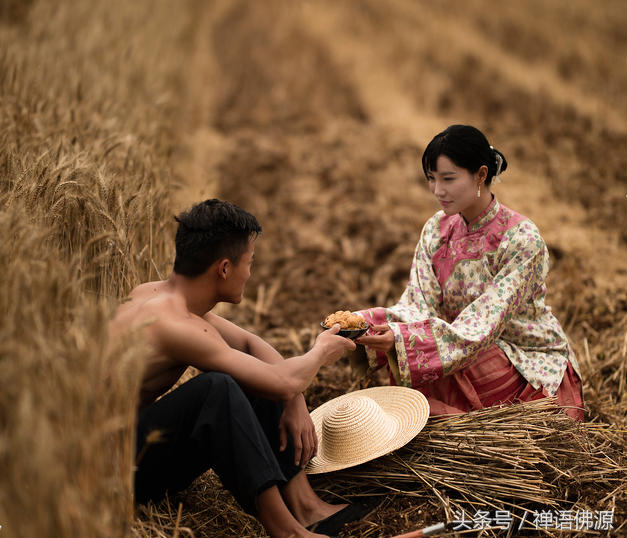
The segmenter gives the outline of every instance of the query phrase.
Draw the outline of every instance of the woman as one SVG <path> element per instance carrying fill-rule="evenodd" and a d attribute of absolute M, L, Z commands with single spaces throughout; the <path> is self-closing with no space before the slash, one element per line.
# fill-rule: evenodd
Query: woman
<path fill-rule="evenodd" d="M 580 373 L 575 356 L 559 323 L 544 302 L 549 261 L 547 248 L 536 227 L 529 219 L 501 205 L 490 191 L 491 185 L 508 166 L 503 154 L 491 147 L 483 134 L 473 126 L 452 125 L 429 142 L 422 158 L 423 169 L 432 192 L 443 207 L 424 226 L 411 268 L 410 281 L 398 304 L 390 308 L 378 307 L 360 312 L 371 326 L 369 333 L 355 341 L 360 345 L 349 357 L 353 369 L 362 377 L 385 365 L 389 367 L 391 383 L 420 390 L 429 400 L 432 415 L 457 414 L 484 407 L 554 396 L 571 417 L 584 421 Z"/>

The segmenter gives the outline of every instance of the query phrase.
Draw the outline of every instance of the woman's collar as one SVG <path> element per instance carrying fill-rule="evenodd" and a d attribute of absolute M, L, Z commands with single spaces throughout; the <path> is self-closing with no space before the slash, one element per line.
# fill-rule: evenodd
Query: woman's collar
<path fill-rule="evenodd" d="M 488 207 L 477 217 L 468 224 L 460 213 L 462 220 L 466 225 L 466 227 L 469 232 L 473 232 L 477 231 L 489 223 L 495 218 L 498 213 L 500 209 L 500 205 L 496 198 L 494 194 L 490 194 L 492 195 L 492 201 Z"/>

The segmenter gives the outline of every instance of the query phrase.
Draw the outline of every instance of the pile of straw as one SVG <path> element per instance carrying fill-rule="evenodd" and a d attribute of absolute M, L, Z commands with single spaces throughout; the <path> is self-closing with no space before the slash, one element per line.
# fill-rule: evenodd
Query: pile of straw
<path fill-rule="evenodd" d="M 327 474 L 309 476 L 313 487 L 327 502 L 369 502 L 376 510 L 364 520 L 348 525 L 346 532 L 353 536 L 393 536 L 441 521 L 457 522 L 463 510 L 469 519 L 479 511 L 508 511 L 513 517 L 512 528 L 523 523 L 526 532 L 533 528 L 534 514 L 548 511 L 613 512 L 614 535 L 625 531 L 627 458 L 623 449 L 625 432 L 617 431 L 605 424 L 580 424 L 558 410 L 550 398 L 507 407 L 486 409 L 462 416 L 430 421 L 422 432 L 410 443 L 393 453 L 356 467 Z M 214 474 L 209 471 L 184 493 L 157 506 L 151 504 L 140 512 L 141 525 L 134 530 L 140 537 L 169 536 L 176 531 L 193 532 L 195 537 L 226 536 L 258 536 L 262 531 L 254 519 L 242 512 Z M 539 528 L 536 535 L 554 536 L 556 530 Z M 498 529 L 485 529 L 486 536 L 500 536 Z M 571 536 L 587 536 L 586 530 L 575 532 L 574 526 Z"/>
<path fill-rule="evenodd" d="M 572 420 L 564 412 L 557 412 L 553 403 L 547 399 L 508 407 L 488 409 L 449 419 L 430 421 L 424 430 L 410 443 L 392 454 L 370 463 L 314 479 L 317 488 L 348 499 L 399 494 L 411 497 L 439 499 L 447 520 L 453 520 L 454 511 L 474 514 L 479 507 L 489 511 L 508 510 L 519 517 L 524 513 L 545 510 L 617 510 L 617 498 L 622 506 L 614 516 L 618 518 L 625 510 L 625 478 L 627 471 L 627 459 L 621 447 L 612 440 L 617 435 L 606 425 L 582 425 Z"/>

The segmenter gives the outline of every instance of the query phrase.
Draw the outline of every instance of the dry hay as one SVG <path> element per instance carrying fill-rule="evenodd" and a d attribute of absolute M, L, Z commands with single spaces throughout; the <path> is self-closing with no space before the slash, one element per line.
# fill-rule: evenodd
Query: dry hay
<path fill-rule="evenodd" d="M 617 432 L 605 425 L 581 425 L 557 410 L 549 399 L 507 407 L 486 409 L 462 416 L 432 421 L 412 442 L 390 455 L 352 469 L 337 472 L 312 480 L 316 488 L 348 499 L 395 494 L 411 497 L 439 499 L 439 507 L 444 509 L 443 520 L 451 521 L 462 509 L 471 516 L 478 510 L 507 510 L 519 517 L 526 511 L 532 513 L 536 510 L 612 510 L 623 529 L 627 500 L 625 496 L 625 474 L 627 470 L 627 460 L 618 439 L 624 441 L 625 431 Z M 351 526 L 351 531 L 367 535 L 383 531 L 368 523 Z M 385 534 L 407 532 L 407 527 L 391 529 L 386 526 Z"/>
<path fill-rule="evenodd" d="M 605 535 L 619 536 L 626 526 L 627 498 L 625 487 L 627 460 L 624 450 L 626 430 L 617 430 L 605 424 L 579 424 L 557 409 L 550 398 L 506 407 L 486 409 L 462 416 L 432 420 L 414 440 L 392 454 L 353 468 L 310 477 L 314 489 L 329 502 L 370 502 L 376 509 L 362 521 L 348 525 L 344 534 L 352 536 L 374 537 L 400 534 L 441 521 L 457 521 L 463 509 L 470 519 L 478 511 L 509 511 L 514 519 L 513 526 L 519 525 L 523 516 L 527 519 L 526 530 L 532 529 L 535 513 L 561 511 L 584 512 L 613 511 L 614 532 Z M 263 531 L 255 520 L 243 513 L 213 473 L 209 471 L 185 492 L 157 506 L 142 507 L 138 513 L 140 524 L 134 528 L 137 536 L 169 536 L 177 529 L 192 529 L 195 537 L 224 536 L 258 536 Z M 539 528 L 538 535 L 554 535 L 555 531 Z M 498 535 L 496 530 L 489 530 L 485 536 Z M 573 536 L 588 535 L 583 531 L 569 534 Z"/>
<path fill-rule="evenodd" d="M 243 512 L 228 491 L 223 488 L 219 478 L 210 470 L 196 481 L 184 493 L 163 501 L 157 505 L 152 503 L 137 508 L 136 524 L 133 528 L 133 535 L 139 538 L 167 537 L 188 534 L 197 538 L 204 537 L 233 536 L 265 536 L 264 529 L 256 519 Z"/>

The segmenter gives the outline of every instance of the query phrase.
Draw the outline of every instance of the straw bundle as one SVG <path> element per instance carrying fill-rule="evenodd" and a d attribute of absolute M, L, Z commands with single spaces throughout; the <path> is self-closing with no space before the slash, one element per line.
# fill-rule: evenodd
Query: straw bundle
<path fill-rule="evenodd" d="M 618 498 L 623 503 L 616 516 L 624 512 L 627 459 L 623 450 L 610 440 L 615 433 L 606 424 L 581 425 L 557 410 L 550 398 L 501 408 L 492 408 L 442 420 L 432 420 L 415 439 L 394 453 L 357 467 L 313 478 L 315 488 L 346 499 L 401 494 L 408 497 L 436 498 L 445 509 L 443 516 L 450 520 L 454 511 L 475 512 L 479 505 L 488 510 L 509 510 L 520 514 L 537 510 L 615 510 Z"/>

